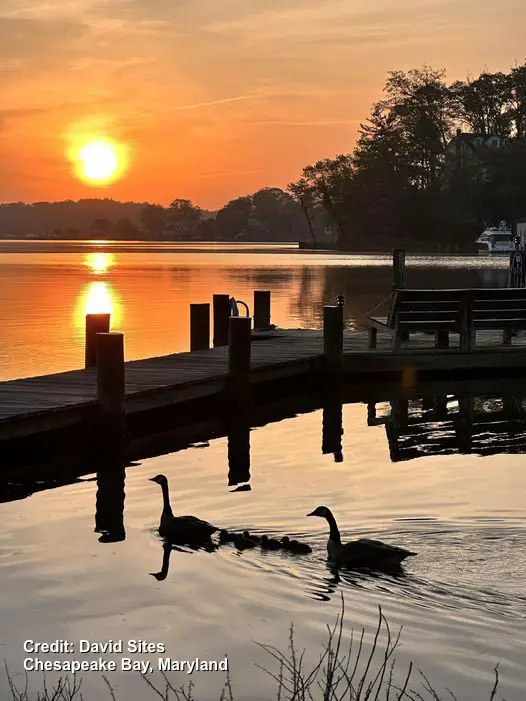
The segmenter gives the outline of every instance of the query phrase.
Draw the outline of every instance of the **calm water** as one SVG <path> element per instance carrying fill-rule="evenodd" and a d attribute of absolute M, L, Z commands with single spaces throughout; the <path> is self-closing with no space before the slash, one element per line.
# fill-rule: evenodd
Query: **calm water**
<path fill-rule="evenodd" d="M 379 604 L 393 627 L 404 625 L 398 657 L 400 667 L 412 660 L 438 688 L 449 687 L 464 701 L 489 699 L 494 667 L 498 661 L 504 699 L 518 701 L 524 698 L 526 638 L 526 475 L 520 431 L 502 443 L 489 430 L 477 438 L 479 453 L 492 443 L 497 455 L 462 454 L 443 424 L 432 425 L 415 438 L 392 437 L 383 425 L 367 426 L 367 406 L 354 403 L 343 408 L 343 463 L 321 452 L 321 410 L 251 431 L 250 490 L 234 492 L 228 485 L 228 438 L 215 439 L 207 445 L 144 461 L 125 473 L 125 541 L 102 544 L 94 532 L 97 491 L 95 475 L 65 487 L 36 493 L 28 499 L 0 503 L 0 621 L 0 652 L 14 673 L 22 673 L 22 640 L 141 639 L 164 643 L 171 657 L 222 659 L 227 653 L 236 698 L 246 701 L 273 698 L 271 681 L 255 664 L 276 669 L 256 641 L 286 649 L 289 624 L 294 623 L 298 645 L 314 663 L 340 607 L 340 592 L 346 597 L 346 628 L 374 630 Z M 128 358 L 187 347 L 188 302 L 208 301 L 213 291 L 226 291 L 244 300 L 258 286 L 273 290 L 273 321 L 289 326 L 318 324 L 320 300 L 346 294 L 349 328 L 360 328 L 367 311 L 386 296 L 390 283 L 389 259 L 299 253 L 285 247 L 231 253 L 193 250 L 187 253 L 173 246 L 123 252 L 122 247 L 97 251 L 74 245 L 39 245 L 45 252 L 5 253 L 0 262 L 1 370 L 3 379 L 81 365 L 83 313 L 88 300 L 111 302 L 117 327 L 126 332 Z M 160 582 L 149 574 L 161 571 L 164 550 L 154 532 L 161 508 L 160 489 L 147 479 L 162 471 L 170 478 L 175 513 L 193 513 L 229 529 L 293 535 L 311 542 L 315 551 L 308 557 L 248 550 L 241 553 L 228 544 L 213 552 L 172 552 L 167 578 Z M 304 516 L 320 503 L 332 506 L 344 536 L 369 535 L 419 551 L 408 563 L 404 578 L 349 574 L 337 582 L 325 563 L 326 531 L 322 522 Z M 506 276 L 505 261 L 417 259 L 408 271 L 408 283 L 425 285 L 502 284 Z M 151 698 L 133 672 L 109 675 L 122 699 Z M 192 678 L 201 701 L 218 699 L 223 678 L 220 673 L 197 673 Z M 102 684 L 97 673 L 87 673 L 83 683 L 85 699 L 101 698 Z M 0 697 L 6 697 L 6 679 L 0 674 Z M 30 684 L 37 686 L 41 675 L 30 675 Z M 179 674 L 175 681 L 186 684 L 189 676 Z"/>

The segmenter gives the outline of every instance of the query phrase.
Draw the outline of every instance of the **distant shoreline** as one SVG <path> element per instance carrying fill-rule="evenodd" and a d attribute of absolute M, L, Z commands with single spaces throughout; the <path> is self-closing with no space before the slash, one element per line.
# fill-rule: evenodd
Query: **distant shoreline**
<path fill-rule="evenodd" d="M 252 247 L 276 247 L 299 251 L 303 254 L 329 253 L 335 255 L 392 255 L 392 249 L 388 248 L 380 250 L 369 249 L 365 250 L 348 250 L 330 247 L 311 248 L 300 246 L 299 242 L 289 241 L 234 241 L 230 240 L 162 239 L 100 239 L 88 238 L 84 239 L 40 237 L 30 238 L 13 238 L 1 237 L 0 246 L 4 244 L 37 244 L 41 242 L 82 246 L 120 246 L 141 244 L 150 245 L 175 246 L 214 246 L 232 249 L 246 249 Z M 449 255 L 456 257 L 471 257 L 479 255 L 477 251 L 453 251 L 419 248 L 406 248 L 407 255 L 421 255 L 441 257 Z M 487 258 L 508 260 L 508 254 L 502 255 L 480 255 L 481 260 Z"/>

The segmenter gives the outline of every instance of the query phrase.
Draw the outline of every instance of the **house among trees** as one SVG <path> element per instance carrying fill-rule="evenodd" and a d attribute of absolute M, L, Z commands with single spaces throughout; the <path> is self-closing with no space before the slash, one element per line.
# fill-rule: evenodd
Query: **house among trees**
<path fill-rule="evenodd" d="M 480 160 L 479 156 L 488 149 L 494 149 L 506 147 L 509 143 L 509 139 L 495 134 L 485 134 L 465 132 L 458 128 L 456 134 L 449 142 L 446 146 L 446 160 L 451 170 L 461 170 L 467 166 L 473 164 L 476 160 Z"/>

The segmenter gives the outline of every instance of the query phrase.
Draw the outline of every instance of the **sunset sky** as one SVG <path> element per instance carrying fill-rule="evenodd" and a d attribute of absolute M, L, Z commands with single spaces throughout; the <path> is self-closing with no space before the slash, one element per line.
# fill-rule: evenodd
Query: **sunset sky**
<path fill-rule="evenodd" d="M 297 178 L 305 164 L 351 150 L 360 121 L 365 121 L 372 102 L 379 98 L 388 71 L 430 65 L 447 69 L 450 80 L 487 70 L 505 70 L 525 59 L 524 36 L 526 4 L 520 0 L 182 0 L 0 0 L 0 77 L 3 102 L 0 108 L 0 201 L 102 197 L 168 203 L 176 197 L 188 198 L 205 208 L 218 208 L 227 200 L 265 186 L 282 186 Z M 108 137 L 126 149 L 128 162 L 124 174 L 109 186 L 95 188 L 78 178 L 68 158 L 69 149 L 89 137 Z"/>

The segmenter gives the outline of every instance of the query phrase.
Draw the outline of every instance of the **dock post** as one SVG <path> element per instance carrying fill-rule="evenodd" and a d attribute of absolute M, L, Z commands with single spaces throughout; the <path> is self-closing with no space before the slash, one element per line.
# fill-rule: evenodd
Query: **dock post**
<path fill-rule="evenodd" d="M 343 368 L 343 316 L 341 306 L 324 306 L 323 321 L 324 356 L 327 369 L 331 372 L 341 372 Z"/>
<path fill-rule="evenodd" d="M 210 303 L 202 303 L 200 304 L 190 304 L 190 351 L 207 350 L 210 348 Z"/>
<path fill-rule="evenodd" d="M 252 317 L 230 317 L 229 321 L 228 356 L 228 366 L 230 381 L 231 398 L 237 404 L 238 408 L 246 408 L 250 401 L 250 375 L 251 353 L 251 335 Z"/>
<path fill-rule="evenodd" d="M 96 366 L 96 333 L 108 333 L 110 329 L 110 313 L 87 313 L 85 319 L 85 368 Z"/>
<path fill-rule="evenodd" d="M 97 368 L 97 392 L 99 407 L 99 416 L 100 444 L 104 446 L 105 456 L 113 463 L 124 459 L 124 454 L 126 427 L 125 404 L 124 337 L 122 333 L 97 333 L 96 338 Z"/>
<path fill-rule="evenodd" d="M 271 326 L 271 292 L 268 290 L 254 290 L 254 330 L 268 330 Z"/>
<path fill-rule="evenodd" d="M 213 343 L 214 347 L 228 345 L 229 341 L 230 298 L 228 294 L 213 294 Z"/>
<path fill-rule="evenodd" d="M 393 249 L 393 280 L 392 284 L 393 290 L 399 289 L 403 289 L 405 285 L 404 281 L 405 273 L 405 249 Z"/>

